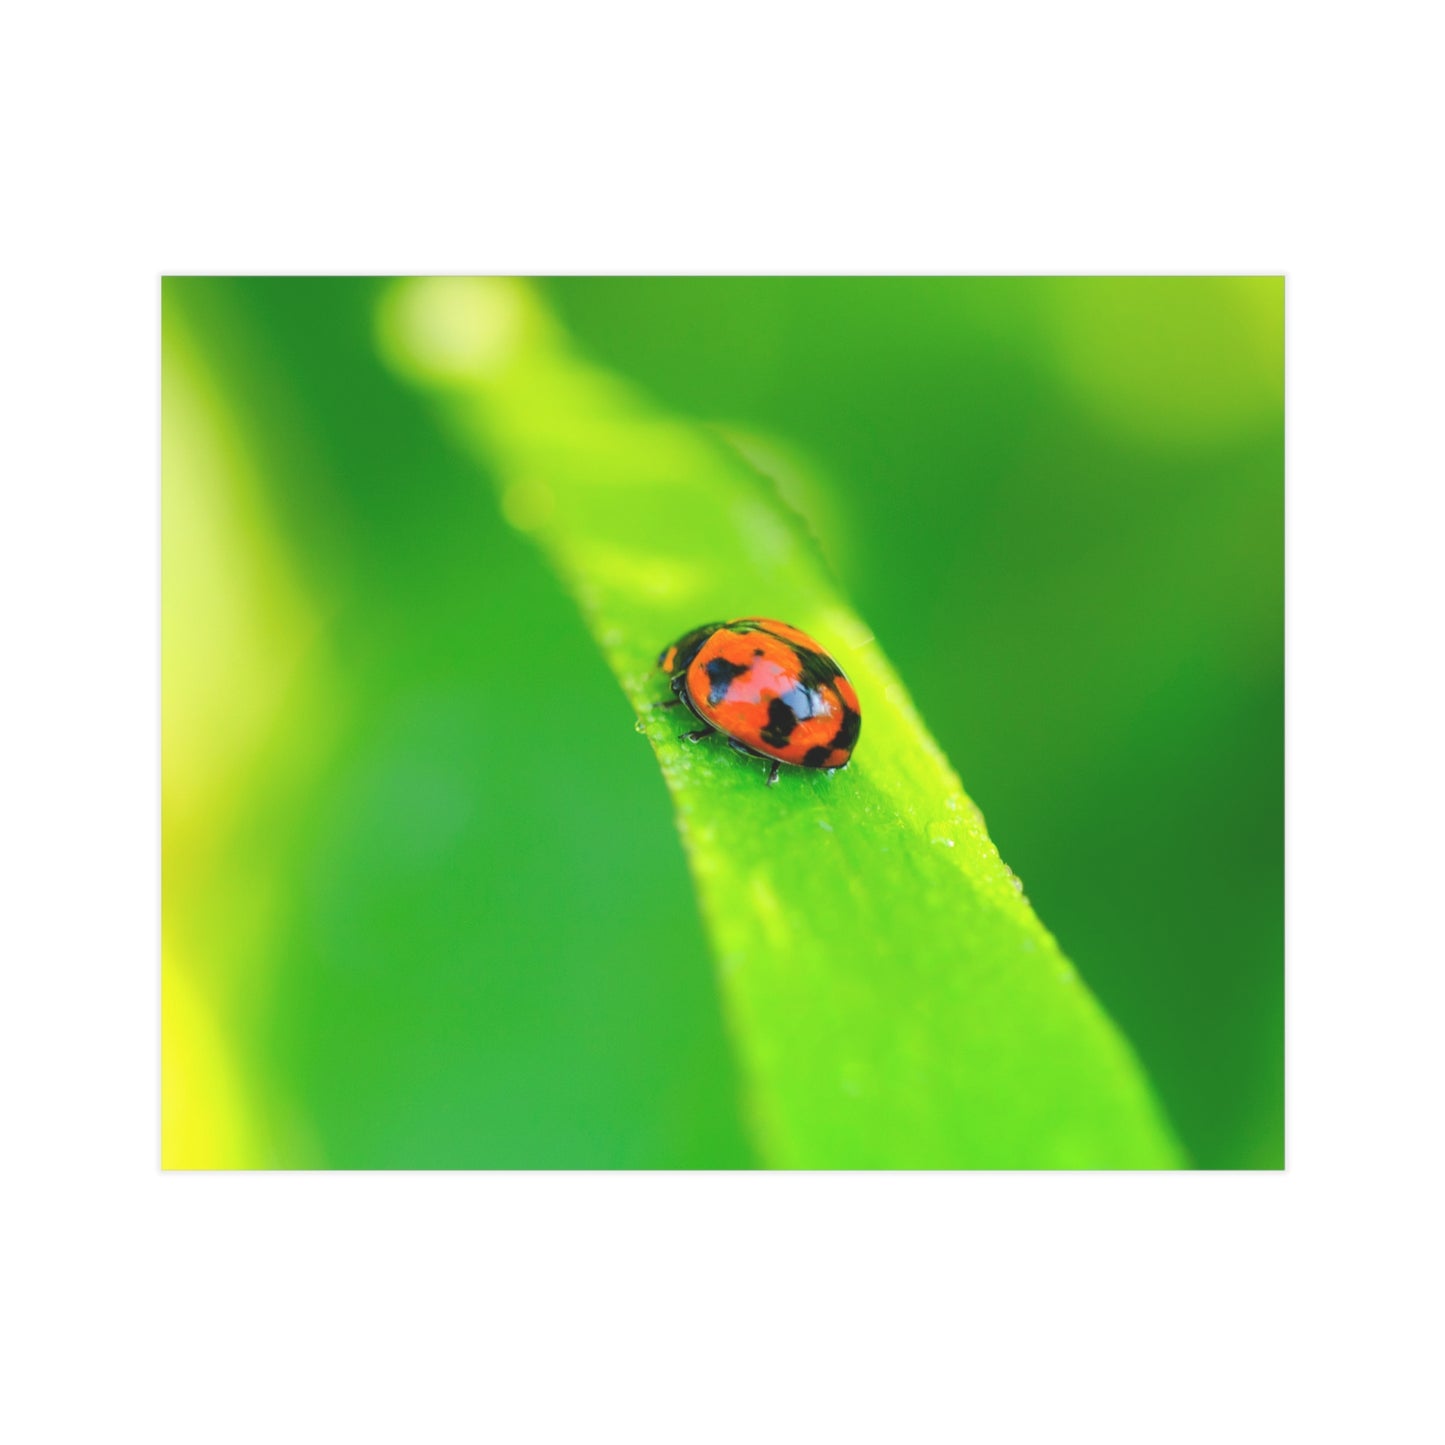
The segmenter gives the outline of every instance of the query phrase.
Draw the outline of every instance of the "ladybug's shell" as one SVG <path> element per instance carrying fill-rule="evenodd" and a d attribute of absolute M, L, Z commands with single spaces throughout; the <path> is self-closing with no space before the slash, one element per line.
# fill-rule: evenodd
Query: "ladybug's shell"
<path fill-rule="evenodd" d="M 687 668 L 685 684 L 691 709 L 715 728 L 760 754 L 803 767 L 832 769 L 846 766 L 859 736 L 861 720 L 857 694 L 835 661 L 807 633 L 775 620 L 748 618 L 726 623 L 709 636 Z"/>

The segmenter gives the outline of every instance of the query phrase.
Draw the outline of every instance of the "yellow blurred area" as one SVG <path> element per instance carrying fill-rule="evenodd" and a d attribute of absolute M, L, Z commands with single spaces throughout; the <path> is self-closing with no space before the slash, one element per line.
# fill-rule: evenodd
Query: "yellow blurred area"
<path fill-rule="evenodd" d="M 1158 445 L 1215 444 L 1273 421 L 1283 404 L 1283 277 L 1121 277 L 1080 279 L 1058 288 L 1049 312 L 1059 368 L 1076 395 L 1101 422 L 1126 435 Z"/>
<path fill-rule="evenodd" d="M 261 893 L 241 861 L 228 854 L 238 817 L 248 802 L 280 705 L 319 633 L 316 613 L 286 563 L 264 511 L 254 462 L 174 303 L 164 308 L 162 455 L 163 980 L 162 1163 L 165 1168 L 241 1168 L 264 1164 L 253 1107 L 265 1094 L 266 1080 L 246 1078 L 241 1044 L 234 1034 L 263 980 L 248 947 L 266 927 Z"/>
<path fill-rule="evenodd" d="M 518 277 L 407 277 L 388 286 L 377 313 L 377 344 L 382 355 L 398 373 L 418 382 L 450 386 L 476 382 L 504 369 L 525 350 L 554 336 L 554 327 L 531 287 Z"/>
<path fill-rule="evenodd" d="M 172 1170 L 259 1167 L 264 1160 L 251 1131 L 244 1088 L 224 1034 L 190 971 L 166 954 L 162 967 L 162 1168 Z"/>

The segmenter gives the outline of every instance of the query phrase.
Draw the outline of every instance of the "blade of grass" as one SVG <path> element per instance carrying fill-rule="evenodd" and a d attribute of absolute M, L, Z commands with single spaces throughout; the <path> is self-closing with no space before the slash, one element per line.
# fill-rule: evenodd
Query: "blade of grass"
<path fill-rule="evenodd" d="M 378 312 L 380 346 L 398 370 L 431 392 L 499 479 L 503 514 L 537 540 L 574 596 L 634 709 L 669 786 L 716 961 L 758 1144 L 765 1161 L 781 1167 L 1175 1167 L 1183 1160 L 1135 1057 L 1038 919 L 872 635 L 839 593 L 804 529 L 757 474 L 709 433 L 663 414 L 622 382 L 576 357 L 534 293 L 519 282 L 435 278 L 397 283 Z M 865 721 L 852 767 L 833 776 L 787 768 L 775 789 L 763 787 L 763 767 L 712 741 L 695 746 L 679 740 L 675 714 L 651 709 L 668 694 L 654 659 L 666 644 L 702 621 L 746 615 L 778 616 L 810 632 L 832 650 L 857 688 Z"/>

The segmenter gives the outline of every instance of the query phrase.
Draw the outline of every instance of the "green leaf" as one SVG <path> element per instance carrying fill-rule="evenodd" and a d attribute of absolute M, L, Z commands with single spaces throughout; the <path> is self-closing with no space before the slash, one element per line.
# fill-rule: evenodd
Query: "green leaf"
<path fill-rule="evenodd" d="M 804 527 L 766 481 L 712 433 L 663 414 L 620 380 L 578 359 L 533 292 L 519 282 L 436 279 L 398 283 L 378 312 L 379 342 L 395 368 L 432 392 L 499 482 L 503 515 L 538 541 L 580 606 L 659 760 L 694 877 L 762 1157 L 775 1167 L 1161 1168 L 1180 1165 L 1181 1155 L 1135 1056 L 1038 919 L 873 635 L 841 595 Z M 787 767 L 775 788 L 764 787 L 764 764 L 736 756 L 717 739 L 687 744 L 675 712 L 652 709 L 670 694 L 655 661 L 663 647 L 700 622 L 742 616 L 777 616 L 816 636 L 840 661 L 860 696 L 864 725 L 852 765 L 834 776 Z M 626 725 L 617 717 L 578 717 L 578 728 Z M 540 705 L 567 706 L 565 677 Z"/>

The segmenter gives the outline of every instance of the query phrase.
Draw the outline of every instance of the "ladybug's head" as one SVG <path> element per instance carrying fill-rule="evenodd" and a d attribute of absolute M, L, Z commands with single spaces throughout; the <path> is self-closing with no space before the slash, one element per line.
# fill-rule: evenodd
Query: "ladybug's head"
<path fill-rule="evenodd" d="M 708 639 L 725 624 L 718 622 L 703 625 L 689 632 L 658 655 L 657 666 L 672 677 L 686 670 Z"/>

